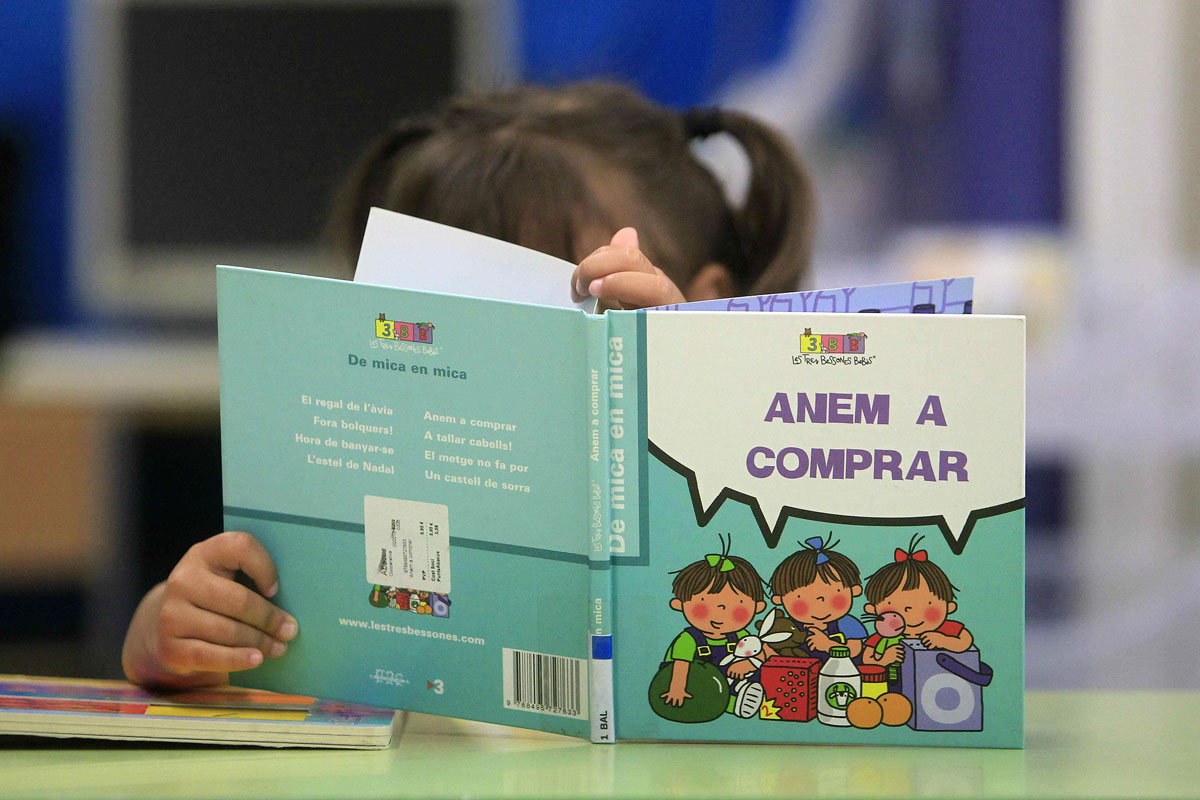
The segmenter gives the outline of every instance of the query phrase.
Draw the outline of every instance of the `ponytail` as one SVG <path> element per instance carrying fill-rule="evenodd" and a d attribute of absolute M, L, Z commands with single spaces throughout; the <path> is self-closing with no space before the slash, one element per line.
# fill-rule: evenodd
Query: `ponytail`
<path fill-rule="evenodd" d="M 744 205 L 732 212 L 733 226 L 738 238 L 745 272 L 743 282 L 751 294 L 766 294 L 796 290 L 807 275 L 811 260 L 815 199 L 810 178 L 780 134 L 757 120 L 739 112 L 713 108 L 689 110 L 683 117 L 685 133 L 690 138 L 702 138 L 717 132 L 727 132 L 741 145 L 750 163 L 750 178 Z"/>

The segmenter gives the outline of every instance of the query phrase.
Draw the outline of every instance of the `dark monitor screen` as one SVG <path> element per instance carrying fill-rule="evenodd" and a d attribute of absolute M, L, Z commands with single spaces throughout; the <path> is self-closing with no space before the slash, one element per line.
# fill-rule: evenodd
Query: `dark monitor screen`
<path fill-rule="evenodd" d="M 447 5 L 352 3 L 326 5 L 282 4 L 215 5 L 160 2 L 128 5 L 124 28 L 125 135 L 128 243 L 133 247 L 226 244 L 293 244 L 314 241 L 323 223 L 335 185 L 367 143 L 399 116 L 430 109 L 446 99 L 455 88 L 458 39 L 456 9 Z"/>
<path fill-rule="evenodd" d="M 336 189 L 366 145 L 402 116 L 433 110 L 458 91 L 508 86 L 512 79 L 515 11 L 505 0 L 72 0 L 72 66 L 72 288 L 83 311 L 104 317 L 213 318 L 216 263 L 318 274 L 344 275 L 346 266 L 321 247 L 323 230 Z"/>

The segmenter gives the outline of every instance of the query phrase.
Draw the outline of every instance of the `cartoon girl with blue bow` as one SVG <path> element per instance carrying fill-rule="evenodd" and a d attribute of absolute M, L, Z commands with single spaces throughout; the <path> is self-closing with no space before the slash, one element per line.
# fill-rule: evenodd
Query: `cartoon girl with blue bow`
<path fill-rule="evenodd" d="M 814 657 L 824 661 L 834 645 L 847 645 L 854 660 L 858 664 L 867 631 L 860 621 L 850 614 L 854 598 L 863 594 L 859 569 L 851 559 L 833 549 L 838 543 L 819 537 L 812 537 L 803 541 L 803 547 L 789 556 L 778 565 L 771 578 L 772 602 L 783 609 L 784 614 L 777 615 L 768 633 L 788 632 L 790 637 L 771 646 L 782 657 Z"/>

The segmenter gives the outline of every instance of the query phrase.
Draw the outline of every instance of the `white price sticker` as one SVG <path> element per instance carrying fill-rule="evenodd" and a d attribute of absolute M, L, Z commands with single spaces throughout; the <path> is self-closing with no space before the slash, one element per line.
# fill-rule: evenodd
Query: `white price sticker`
<path fill-rule="evenodd" d="M 366 578 L 369 583 L 445 594 L 450 592 L 450 549 L 447 505 L 372 496 L 364 496 L 365 553 Z"/>

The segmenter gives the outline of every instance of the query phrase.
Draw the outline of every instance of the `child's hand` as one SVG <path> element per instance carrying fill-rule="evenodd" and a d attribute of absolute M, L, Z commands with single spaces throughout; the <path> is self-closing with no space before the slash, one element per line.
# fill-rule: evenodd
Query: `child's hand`
<path fill-rule="evenodd" d="M 925 647 L 931 649 L 945 649 L 949 638 L 943 634 L 932 631 L 920 635 L 920 640 Z"/>
<path fill-rule="evenodd" d="M 834 640 L 822 631 L 810 628 L 806 641 L 806 645 L 810 651 L 815 650 L 822 652 L 827 652 L 835 645 L 840 644 Z"/>
<path fill-rule="evenodd" d="M 727 674 L 734 678 L 743 678 L 753 672 L 757 668 L 748 660 L 741 660 L 729 665 L 727 669 Z"/>
<path fill-rule="evenodd" d="M 879 665 L 886 666 L 903 662 L 904 658 L 904 650 L 902 644 L 894 644 L 885 649 L 883 655 L 876 660 Z"/>
<path fill-rule="evenodd" d="M 613 236 L 610 244 L 599 248 L 580 262 L 572 277 L 572 298 L 577 301 L 589 296 L 596 296 L 604 307 L 627 309 L 682 303 L 687 300 L 678 287 L 639 250 L 638 236 L 635 229 L 628 227 L 620 230 Z"/>
<path fill-rule="evenodd" d="M 256 667 L 267 657 L 280 657 L 298 631 L 296 620 L 264 598 L 275 596 L 279 585 L 276 569 L 266 549 L 250 535 L 243 532 L 225 532 L 192 546 L 166 580 L 147 595 L 136 612 L 126 637 L 122 661 L 128 679 L 137 683 L 176 687 L 211 685 L 225 682 L 229 672 Z M 235 581 L 239 569 L 248 575 L 260 590 L 261 595 Z"/>
<path fill-rule="evenodd" d="M 669 706 L 681 707 L 683 703 L 686 699 L 691 699 L 693 696 L 684 689 L 676 689 L 672 687 L 666 692 L 660 695 L 660 698 L 664 699 Z"/>

